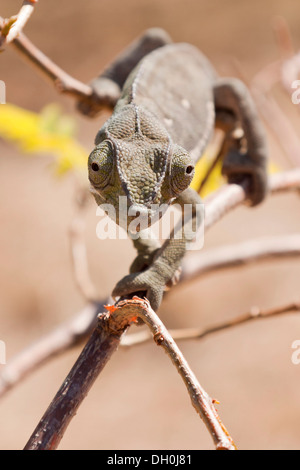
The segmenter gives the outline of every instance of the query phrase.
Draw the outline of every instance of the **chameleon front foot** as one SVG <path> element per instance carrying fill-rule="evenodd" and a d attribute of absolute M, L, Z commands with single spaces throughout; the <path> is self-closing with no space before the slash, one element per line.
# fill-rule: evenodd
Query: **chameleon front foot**
<path fill-rule="evenodd" d="M 153 310 L 157 311 L 161 303 L 165 286 L 164 280 L 162 280 L 160 275 L 154 272 L 150 269 L 143 272 L 129 274 L 119 281 L 115 287 L 112 293 L 112 297 L 120 297 L 129 295 L 134 293 L 143 297 L 147 298 Z"/>

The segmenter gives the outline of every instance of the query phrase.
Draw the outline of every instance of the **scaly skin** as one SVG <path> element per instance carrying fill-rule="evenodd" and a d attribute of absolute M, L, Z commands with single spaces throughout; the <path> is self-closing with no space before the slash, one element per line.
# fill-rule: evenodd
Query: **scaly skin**
<path fill-rule="evenodd" d="M 194 175 L 194 165 L 201 156 L 217 123 L 215 119 L 216 114 L 229 113 L 244 130 L 244 150 L 239 142 L 233 142 L 224 161 L 223 171 L 228 177 L 229 181 L 240 182 L 245 178 L 250 179 L 249 201 L 253 206 L 262 201 L 266 194 L 266 147 L 264 133 L 248 90 L 240 81 L 232 79 L 219 79 L 208 61 L 195 47 L 185 44 L 168 44 L 164 46 L 162 41 L 151 50 L 141 59 L 140 43 L 145 45 L 144 37 L 117 60 L 95 83 L 96 90 L 110 82 L 115 94 L 118 86 L 120 94 L 112 115 L 96 136 L 96 146 L 89 158 L 89 179 L 97 204 L 110 203 L 119 212 L 119 196 L 125 197 L 129 208 L 138 213 L 145 226 L 149 225 L 155 212 L 153 205 L 180 203 L 181 207 L 188 202 L 193 208 L 192 223 L 199 222 L 199 205 L 201 201 L 197 193 L 188 187 Z M 113 291 L 113 296 L 121 296 L 144 291 L 154 310 L 159 308 L 165 286 L 171 282 L 179 268 L 188 243 L 191 239 L 190 227 L 185 226 L 181 237 L 177 237 L 174 231 L 161 248 L 157 240 L 140 238 L 134 241 L 138 256 L 131 266 L 130 273 L 119 282 Z M 124 68 L 128 67 L 128 57 L 130 58 L 132 71 L 125 82 Z M 163 34 L 158 30 L 151 30 L 147 35 Z M 135 219 L 129 216 L 126 227 Z M 117 219 L 117 224 L 124 225 L 123 220 Z"/>

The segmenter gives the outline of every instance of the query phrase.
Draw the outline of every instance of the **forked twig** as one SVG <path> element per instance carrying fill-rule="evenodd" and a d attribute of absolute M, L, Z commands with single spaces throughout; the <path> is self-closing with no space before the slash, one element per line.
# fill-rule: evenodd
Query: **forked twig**
<path fill-rule="evenodd" d="M 117 308 L 112 306 L 110 315 L 100 316 L 101 327 L 98 325 L 69 375 L 38 425 L 27 444 L 25 449 L 56 449 L 70 421 L 87 393 L 113 352 L 118 348 L 123 332 L 127 330 L 128 326 L 139 317 L 143 319 L 154 334 L 156 340 L 164 344 L 166 336 L 164 329 L 161 337 L 161 322 L 154 312 L 149 308 L 148 302 L 138 299 L 117 303 Z M 201 401 L 197 404 L 193 403 L 203 418 L 213 438 L 217 448 L 234 448 L 233 442 L 216 414 L 212 402 L 209 402 L 208 397 L 201 389 L 198 393 L 191 382 L 187 382 L 188 389 L 196 399 Z M 245 200 L 246 192 L 241 186 L 231 185 L 224 188 L 211 198 L 206 224 L 207 229 L 229 211 Z M 271 182 L 270 186 L 273 192 L 280 190 L 299 187 L 300 175 L 300 170 L 294 170 L 281 175 Z M 135 317 L 133 312 L 134 302 L 143 303 L 143 309 L 148 312 L 146 317 L 137 312 Z M 122 307 L 130 306 L 128 315 L 124 317 Z M 167 332 L 168 342 L 168 348 L 173 340 Z M 153 325 L 149 319 L 153 315 L 157 317 Z M 173 362 L 177 365 L 181 364 L 175 357 Z M 186 371 L 185 362 L 182 369 Z M 118 313 L 122 313 L 120 318 Z"/>
<path fill-rule="evenodd" d="M 97 307 L 93 304 L 88 304 L 87 309 L 82 311 L 75 319 L 44 336 L 36 343 L 22 351 L 5 366 L 0 375 L 0 397 L 44 363 L 48 359 L 54 357 L 77 344 L 79 340 L 83 341 L 91 331 L 92 322 L 96 315 Z M 231 185 L 223 188 L 208 199 L 206 213 L 206 230 L 215 223 L 228 212 L 234 208 L 238 203 L 235 197 L 241 202 L 245 197 L 244 191 L 238 187 Z M 290 256 L 293 252 L 297 255 L 297 236 L 293 236 L 293 240 L 289 237 L 285 239 L 285 249 L 279 238 L 269 242 L 265 240 L 266 253 L 257 246 L 254 251 L 252 245 L 252 255 L 255 259 L 276 256 Z M 270 189 L 273 194 L 283 191 L 296 190 L 300 188 L 300 170 L 297 169 L 271 176 L 270 183 Z M 188 262 L 188 258 L 184 260 L 182 278 L 178 284 L 188 278 L 192 279 L 212 269 L 219 269 L 215 260 L 205 258 L 205 253 L 200 253 L 204 258 L 203 263 L 199 258 L 199 266 Z M 223 259 L 223 265 L 219 265 L 220 268 L 225 268 L 227 262 L 229 267 L 236 263 L 238 258 L 242 261 L 238 245 L 230 260 Z M 246 248 L 242 246 L 245 258 L 249 260 L 249 244 Z M 76 326 L 76 337 L 73 333 L 73 321 Z M 86 313 L 92 308 L 86 323 Z M 99 301 L 99 305 L 104 304 Z M 77 325 L 81 325 L 80 330 Z"/>
<path fill-rule="evenodd" d="M 148 301 L 136 298 L 120 301 L 116 306 L 110 308 L 110 314 L 99 315 L 99 322 L 83 351 L 52 402 L 26 445 L 24 450 L 52 450 L 56 449 L 69 423 L 100 372 L 118 346 L 122 335 L 129 325 L 140 318 L 146 323 L 153 335 L 155 342 L 164 348 L 184 381 L 194 407 L 204 422 L 218 450 L 232 450 L 236 448 L 233 441 L 220 419 L 214 406 L 213 401 L 203 389 L 192 372 L 181 352 L 159 318 L 151 308 Z"/>
<path fill-rule="evenodd" d="M 190 340 L 192 339 L 197 340 L 202 339 L 218 332 L 247 323 L 254 320 L 268 319 L 275 318 L 273 317 L 293 313 L 300 313 L 300 302 L 293 302 L 288 304 L 281 306 L 265 310 L 261 310 L 258 308 L 253 307 L 249 312 L 238 316 L 225 322 L 221 322 L 204 329 L 198 328 L 186 328 L 169 330 L 169 334 L 176 340 Z M 147 342 L 151 339 L 151 335 L 148 330 L 144 330 L 137 333 L 124 336 L 121 341 L 121 346 L 129 347 Z"/>
<path fill-rule="evenodd" d="M 30 18 L 34 10 L 35 5 L 39 0 L 24 0 L 21 8 L 17 16 L 11 18 L 7 20 L 2 20 L 2 24 L 0 36 L 0 50 L 6 45 L 14 41 L 19 35 L 23 30 L 26 24 Z"/>

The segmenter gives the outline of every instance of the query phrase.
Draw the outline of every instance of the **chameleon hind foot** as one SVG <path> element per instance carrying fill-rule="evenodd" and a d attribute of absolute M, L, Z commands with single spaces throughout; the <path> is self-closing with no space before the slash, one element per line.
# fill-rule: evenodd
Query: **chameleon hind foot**
<path fill-rule="evenodd" d="M 247 198 L 251 206 L 255 206 L 262 202 L 266 196 L 268 187 L 267 182 L 267 171 L 265 165 L 254 164 L 251 160 L 247 153 L 243 154 L 236 149 L 231 149 L 224 160 L 222 172 L 227 178 L 229 183 L 241 184 L 245 181 L 249 183 L 247 190 Z"/>

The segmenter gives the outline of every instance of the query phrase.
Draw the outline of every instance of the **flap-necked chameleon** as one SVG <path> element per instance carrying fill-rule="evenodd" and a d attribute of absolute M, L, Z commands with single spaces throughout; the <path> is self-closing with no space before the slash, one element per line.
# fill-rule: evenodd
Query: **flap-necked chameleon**
<path fill-rule="evenodd" d="M 88 169 L 92 192 L 98 204 L 109 203 L 118 209 L 120 196 L 126 197 L 128 207 L 133 208 L 149 222 L 155 206 L 163 204 L 192 204 L 194 208 L 193 217 L 197 216 L 196 208 L 201 201 L 198 193 L 189 187 L 194 175 L 195 164 L 201 157 L 216 127 L 223 128 L 226 138 L 226 150 L 223 160 L 223 172 L 230 182 L 239 183 L 248 182 L 248 201 L 253 207 L 263 200 L 267 192 L 267 148 L 264 130 L 249 91 L 240 80 L 233 78 L 220 78 L 207 58 L 195 47 L 189 44 L 173 43 L 163 30 L 156 28 L 147 31 L 121 54 L 100 76 L 91 82 L 95 94 L 113 105 L 113 113 L 97 134 L 94 149 L 89 156 Z M 183 237 L 171 236 L 161 247 L 158 240 L 139 238 L 133 241 L 138 254 L 130 269 L 130 273 L 117 284 L 113 291 L 115 297 L 144 291 L 154 310 L 159 308 L 165 287 L 174 279 L 186 250 L 189 234 L 183 230 Z M 78 106 L 85 114 L 93 114 L 95 109 L 88 108 L 82 101 Z M 243 137 L 234 138 L 234 128 L 241 128 Z"/>

